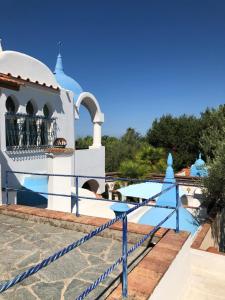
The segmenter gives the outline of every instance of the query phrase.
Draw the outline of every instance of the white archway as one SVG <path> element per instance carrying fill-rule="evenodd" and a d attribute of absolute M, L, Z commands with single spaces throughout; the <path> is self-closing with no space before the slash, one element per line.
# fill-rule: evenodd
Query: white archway
<path fill-rule="evenodd" d="M 75 105 L 75 119 L 79 119 L 79 113 L 80 105 L 83 105 L 88 111 L 91 117 L 91 118 L 93 125 L 93 145 L 89 147 L 91 148 L 99 148 L 102 146 L 101 143 L 101 127 L 104 121 L 104 114 L 102 113 L 98 102 L 94 95 L 88 92 L 84 92 L 79 95 L 79 96 Z"/>

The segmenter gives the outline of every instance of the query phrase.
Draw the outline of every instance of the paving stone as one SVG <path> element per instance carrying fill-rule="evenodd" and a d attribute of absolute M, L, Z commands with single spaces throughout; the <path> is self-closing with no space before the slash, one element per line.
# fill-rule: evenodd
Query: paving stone
<path fill-rule="evenodd" d="M 121 242 L 110 239 L 97 236 L 87 242 L 80 247 L 73 250 L 38 272 L 0 295 L 0 300 L 62 300 L 60 299 L 69 300 L 74 299 L 81 294 L 83 290 L 87 287 L 103 273 L 115 260 L 121 256 Z M 52 226 L 48 224 L 40 224 L 22 219 L 0 215 L 0 222 L 4 229 L 0 237 L 0 247 L 2 247 L 0 259 L 0 283 L 13 277 L 27 270 L 29 267 L 34 265 L 85 235 L 84 233 Z M 109 277 L 100 284 L 86 299 L 92 300 L 97 299 L 106 299 L 102 294 L 121 272 L 121 265 L 112 272 Z M 138 250 L 134 255 L 139 256 Z M 129 261 L 133 259 L 133 255 L 129 259 Z M 64 296 L 60 295 L 64 292 Z"/>
<path fill-rule="evenodd" d="M 64 294 L 64 299 L 67 300 L 75 299 L 91 284 L 77 279 L 74 279 L 69 285 Z M 106 288 L 102 286 L 97 288 L 93 291 L 84 299 L 90 300 L 101 299 L 99 296 L 105 289 Z"/>
<path fill-rule="evenodd" d="M 14 292 L 9 292 L 7 291 L 2 294 L 1 293 L 0 300 L 37 300 L 38 298 L 33 295 L 30 291 L 24 288 L 19 288 L 21 289 L 18 289 Z"/>
<path fill-rule="evenodd" d="M 105 238 L 95 236 L 95 237 L 90 240 L 84 244 L 79 247 L 80 251 L 83 252 L 90 253 L 90 252 L 97 255 L 101 255 L 103 252 L 103 255 L 109 245 L 110 240 Z"/>
<path fill-rule="evenodd" d="M 88 263 L 85 257 L 78 252 L 74 253 L 76 254 L 68 254 L 51 264 L 39 272 L 40 276 L 42 276 L 50 281 L 55 281 L 67 278 L 70 278 L 74 276 L 83 269 L 87 268 L 88 267 Z"/>
<path fill-rule="evenodd" d="M 61 299 L 61 296 L 62 290 L 64 286 L 64 282 L 56 282 L 52 283 L 40 282 L 42 283 L 38 283 L 32 286 L 32 289 L 37 296 L 41 299 L 48 300 L 56 300 Z"/>
<path fill-rule="evenodd" d="M 32 265 L 39 262 L 40 260 L 40 251 L 35 251 L 37 252 L 33 253 L 19 262 L 17 265 L 19 268 L 28 267 L 30 265 Z"/>
<path fill-rule="evenodd" d="M 104 260 L 98 257 L 93 255 L 89 255 L 87 259 L 89 260 L 87 261 L 91 264 L 89 265 L 99 265 L 104 264 Z"/>

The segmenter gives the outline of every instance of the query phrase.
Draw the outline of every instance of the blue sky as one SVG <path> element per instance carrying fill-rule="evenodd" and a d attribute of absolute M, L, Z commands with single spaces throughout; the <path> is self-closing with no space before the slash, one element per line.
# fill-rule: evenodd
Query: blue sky
<path fill-rule="evenodd" d="M 225 1 L 213 0 L 104 0 L 56 1 L 9 0 L 1 2 L 1 18 L 0 35 L 3 39 L 3 45 L 5 49 L 21 51 L 39 59 L 54 69 L 57 52 L 57 41 L 63 41 L 62 52 L 65 72 L 77 80 L 84 90 L 92 92 L 97 98 L 105 115 L 103 134 L 120 135 L 129 127 L 133 127 L 144 135 L 155 118 L 167 113 L 178 115 L 185 113 L 199 115 L 207 106 L 214 107 L 225 102 Z M 83 108 L 78 126 L 78 135 L 90 134 L 92 130 L 89 115 Z"/>

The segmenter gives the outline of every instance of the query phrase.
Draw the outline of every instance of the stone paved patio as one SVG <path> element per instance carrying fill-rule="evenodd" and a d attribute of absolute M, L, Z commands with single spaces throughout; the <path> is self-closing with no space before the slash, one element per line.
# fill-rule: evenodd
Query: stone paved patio
<path fill-rule="evenodd" d="M 106 238 L 100 237 L 94 237 L 94 238 L 66 255 L 16 286 L 1 294 L 0 295 L 0 300 L 33 300 L 37 299 L 46 300 L 56 300 L 61 299 L 70 300 L 74 299 L 112 264 L 117 258 L 121 256 L 121 242 Z M 29 267 L 39 262 L 61 248 L 82 237 L 84 233 L 52 226 L 48 224 L 37 223 L 14 217 L 4 215 L 0 215 L 0 281 L 2 282 L 24 271 Z M 120 270 L 117 269 L 96 289 L 85 299 L 105 299 L 105 292 L 119 277 Z M 145 249 L 140 247 L 129 259 L 129 263 L 137 260 Z"/>

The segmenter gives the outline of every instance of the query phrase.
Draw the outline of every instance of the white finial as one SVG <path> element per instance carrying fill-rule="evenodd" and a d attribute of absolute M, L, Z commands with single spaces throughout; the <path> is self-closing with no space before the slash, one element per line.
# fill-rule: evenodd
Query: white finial
<path fill-rule="evenodd" d="M 2 39 L 0 37 L 0 52 L 4 51 L 3 50 L 2 45 Z"/>

